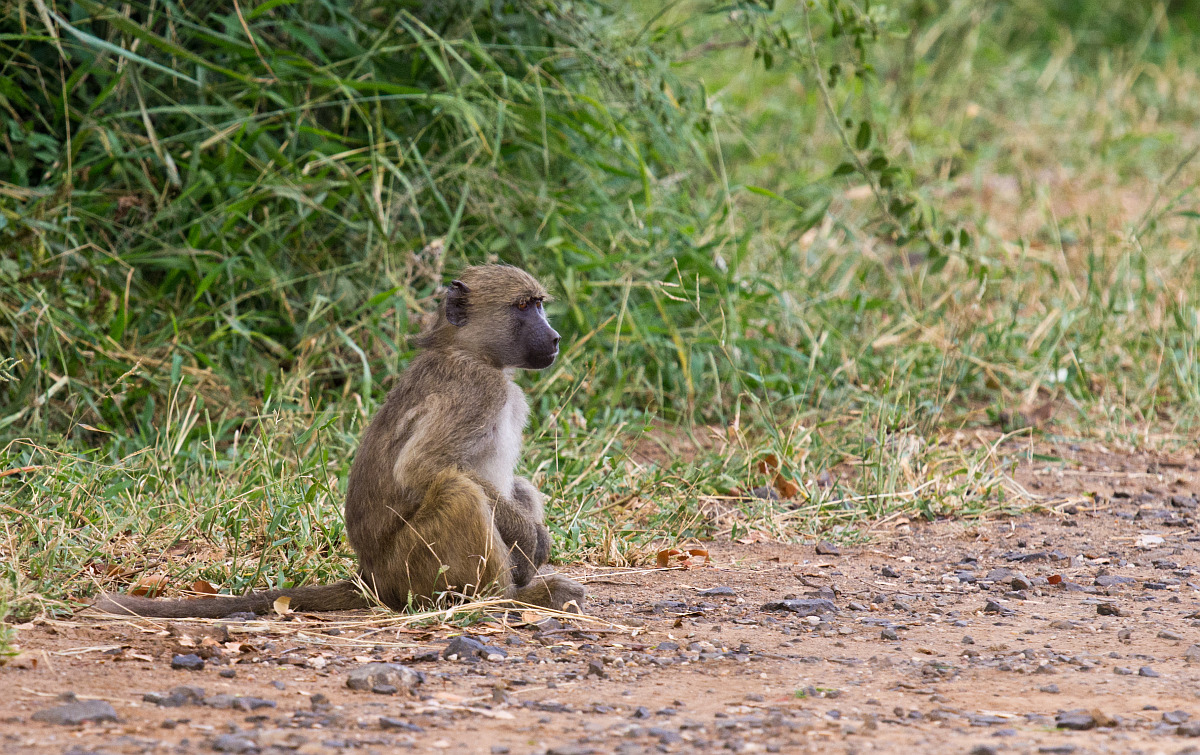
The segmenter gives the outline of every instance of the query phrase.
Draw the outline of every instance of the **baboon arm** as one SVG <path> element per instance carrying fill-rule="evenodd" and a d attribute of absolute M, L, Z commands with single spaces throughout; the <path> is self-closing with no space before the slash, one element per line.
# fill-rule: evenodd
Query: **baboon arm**
<path fill-rule="evenodd" d="M 525 585 L 536 575 L 538 567 L 548 562 L 551 542 L 548 530 L 542 523 L 541 496 L 526 479 L 516 478 L 521 482 L 514 484 L 514 496 L 505 496 L 489 482 L 468 472 L 467 477 L 478 484 L 489 501 L 495 526 L 509 552 L 513 582 L 518 585 Z"/>
<path fill-rule="evenodd" d="M 527 479 L 519 476 L 514 478 L 512 498 L 529 516 L 534 522 L 544 522 L 544 506 L 545 496 Z"/>

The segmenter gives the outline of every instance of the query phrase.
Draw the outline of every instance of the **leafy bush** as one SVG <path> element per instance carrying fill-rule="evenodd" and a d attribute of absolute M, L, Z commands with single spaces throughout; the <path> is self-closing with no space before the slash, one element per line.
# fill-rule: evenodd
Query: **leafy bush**
<path fill-rule="evenodd" d="M 38 16 L 23 4 L 8 5 L 0 18 L 0 92 L 9 117 L 0 163 L 4 257 L 1 301 L 9 355 L 22 360 L 21 380 L 2 395 L 10 425 L 62 427 L 81 419 L 101 428 L 132 428 L 142 445 L 152 437 L 164 395 L 182 374 L 211 405 L 235 409 L 261 403 L 282 371 L 311 373 L 308 395 L 372 394 L 426 311 L 444 268 L 492 257 L 532 267 L 554 280 L 563 301 L 560 320 L 576 338 L 606 328 L 610 339 L 641 329 L 628 355 L 642 365 L 632 383 L 643 403 L 667 404 L 664 395 L 694 396 L 701 373 L 680 350 L 680 335 L 703 322 L 692 306 L 642 282 L 676 278 L 727 293 L 732 279 L 715 259 L 728 234 L 712 235 L 726 206 L 700 175 L 708 117 L 703 91 L 674 79 L 667 64 L 597 3 L 266 2 L 249 8 L 222 3 L 132 3 L 124 11 L 82 0 Z M 688 338 L 688 350 L 712 351 L 714 340 Z M 629 384 L 608 365 L 603 385 Z"/>

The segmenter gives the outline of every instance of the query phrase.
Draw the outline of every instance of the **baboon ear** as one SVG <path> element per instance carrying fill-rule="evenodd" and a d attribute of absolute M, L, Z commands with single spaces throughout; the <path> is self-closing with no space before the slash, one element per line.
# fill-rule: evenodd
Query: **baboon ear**
<path fill-rule="evenodd" d="M 467 321 L 467 306 L 470 289 L 459 280 L 454 280 L 448 288 L 445 305 L 446 315 L 448 322 L 457 327 L 465 325 Z"/>

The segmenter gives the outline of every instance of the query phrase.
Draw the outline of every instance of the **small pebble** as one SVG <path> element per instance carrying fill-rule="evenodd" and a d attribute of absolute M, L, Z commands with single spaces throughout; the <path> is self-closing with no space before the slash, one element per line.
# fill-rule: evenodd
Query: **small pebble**
<path fill-rule="evenodd" d="M 818 542 L 815 549 L 816 555 L 840 556 L 841 554 L 840 550 L 836 544 L 823 540 Z"/>
<path fill-rule="evenodd" d="M 205 661 L 195 654 L 182 654 L 173 656 L 171 664 L 172 669 L 182 670 L 199 671 L 204 669 L 205 665 Z"/>

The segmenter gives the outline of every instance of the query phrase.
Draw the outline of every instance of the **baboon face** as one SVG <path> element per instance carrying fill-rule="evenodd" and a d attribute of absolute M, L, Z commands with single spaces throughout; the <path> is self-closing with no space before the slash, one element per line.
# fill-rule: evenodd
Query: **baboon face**
<path fill-rule="evenodd" d="M 549 297 L 544 288 L 528 273 L 509 266 L 491 265 L 467 268 L 459 280 L 453 281 L 447 290 L 445 305 L 445 319 L 457 332 L 453 339 L 461 346 L 482 354 L 498 366 L 540 370 L 550 366 L 557 357 L 560 336 L 548 322 L 542 303 Z"/>
<path fill-rule="evenodd" d="M 544 311 L 542 298 L 538 297 L 520 300 L 512 305 L 512 323 L 513 345 L 521 352 L 519 361 L 512 366 L 538 370 L 551 366 L 558 354 L 558 345 L 561 337 L 550 325 Z"/>

